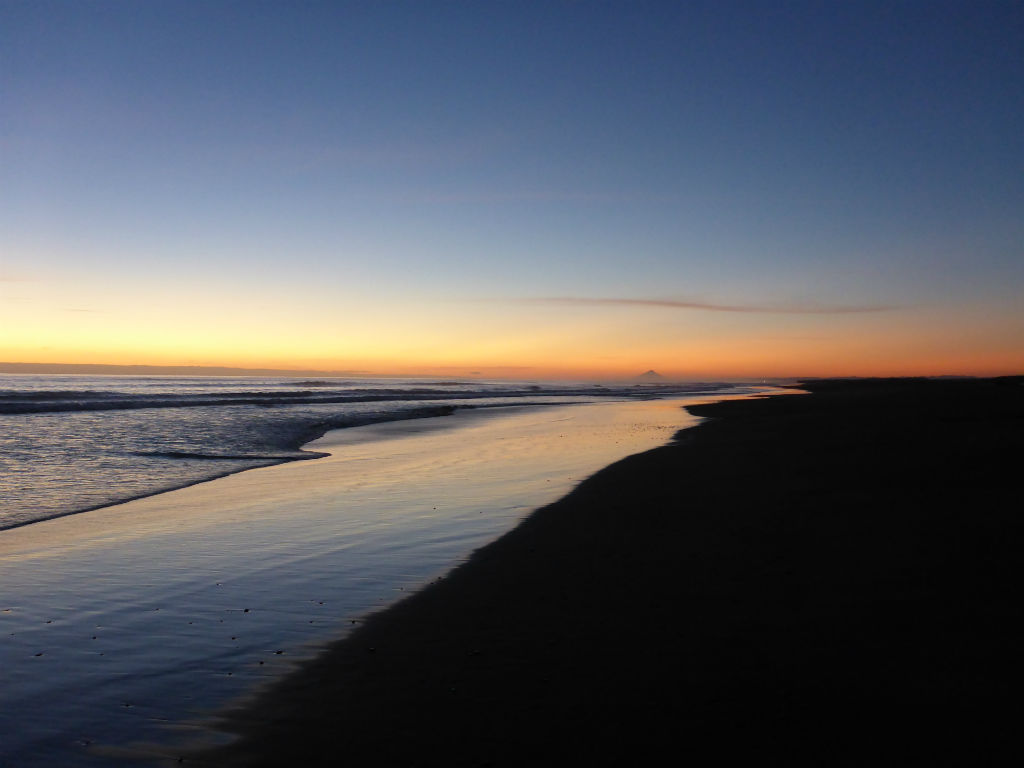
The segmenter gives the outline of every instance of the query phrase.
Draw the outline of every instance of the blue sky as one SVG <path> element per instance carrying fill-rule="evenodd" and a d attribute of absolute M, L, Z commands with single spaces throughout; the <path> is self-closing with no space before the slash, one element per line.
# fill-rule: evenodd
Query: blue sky
<path fill-rule="evenodd" d="M 800 347 L 799 338 L 833 339 L 824 371 L 899 371 L 899 360 L 932 355 L 936 373 L 1012 368 L 1024 364 L 1024 99 L 1024 5 L 1009 2 L 369 3 L 12 2 L 0 2 L 0 293 L 9 340 L 0 335 L 0 358 L 46 361 L 190 362 L 377 367 L 520 365 L 545 370 L 558 358 L 581 370 L 630 369 L 636 349 L 649 350 L 655 364 L 684 373 L 747 371 L 752 338 L 781 336 L 779 367 L 812 374 L 817 346 Z M 770 310 L 755 313 L 643 304 L 643 300 Z M 290 337 L 320 339 L 290 356 Z M 884 308 L 857 318 L 827 309 Z M 882 358 L 864 357 L 874 337 Z M 267 344 L 244 336 L 247 323 Z M 125 324 L 144 333 L 118 337 Z"/>

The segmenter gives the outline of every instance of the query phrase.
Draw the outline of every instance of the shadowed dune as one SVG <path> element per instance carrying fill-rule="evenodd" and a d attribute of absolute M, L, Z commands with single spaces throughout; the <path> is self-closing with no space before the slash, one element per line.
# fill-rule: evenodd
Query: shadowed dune
<path fill-rule="evenodd" d="M 674 761 L 701 764 L 738 756 L 770 763 L 990 763 L 1019 758 L 1013 669 L 1022 639 L 1013 624 L 1021 612 L 1014 584 L 1022 544 L 1019 475 L 1024 443 L 1024 379 L 988 380 L 866 380 L 810 382 L 808 394 L 691 407 L 706 423 L 681 433 L 674 444 L 625 459 L 587 480 L 565 499 L 538 512 L 441 581 L 366 622 L 354 633 L 221 723 L 244 738 L 229 749 L 189 757 L 188 762 L 230 766 L 315 765 L 520 765 L 570 760 L 599 765 L 644 763 L 668 747 Z"/>

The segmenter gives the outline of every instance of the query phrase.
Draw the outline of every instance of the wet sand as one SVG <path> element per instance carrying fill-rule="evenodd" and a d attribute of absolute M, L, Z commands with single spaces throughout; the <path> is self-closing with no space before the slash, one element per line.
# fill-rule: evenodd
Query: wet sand
<path fill-rule="evenodd" d="M 563 496 L 582 479 L 621 457 L 666 443 L 679 428 L 697 420 L 681 409 L 689 399 L 467 410 L 449 416 L 356 427 L 332 432 L 307 447 L 332 454 L 326 458 L 258 469 L 107 508 L 0 532 L 0 765 L 21 768 L 89 768 L 150 765 L 150 745 L 179 741 L 229 702 L 281 674 L 324 642 L 339 637 L 362 617 L 440 575 L 512 527 L 531 511 Z"/>
<path fill-rule="evenodd" d="M 224 766 L 406 765 L 651 764 L 656 759 L 705 764 L 739 757 L 769 764 L 991 764 L 1019 759 L 1017 687 L 1012 674 L 1022 639 L 1014 624 L 1021 612 L 1015 581 L 1022 544 L 1019 475 L 1024 445 L 1024 387 L 1020 378 L 984 381 L 894 380 L 807 383 L 812 394 L 695 406 L 690 411 L 710 419 L 668 446 L 622 460 L 591 477 L 564 499 L 540 510 L 443 579 L 377 616 L 220 724 L 244 738 L 229 748 L 187 757 L 190 763 Z"/>

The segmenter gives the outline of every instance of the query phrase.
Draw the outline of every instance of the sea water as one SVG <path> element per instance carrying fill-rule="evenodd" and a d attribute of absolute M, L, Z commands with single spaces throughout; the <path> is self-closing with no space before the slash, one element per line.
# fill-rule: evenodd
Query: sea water
<path fill-rule="evenodd" d="M 725 384 L 652 384 L 612 387 L 573 384 L 395 379 L 327 379 L 192 377 L 60 376 L 0 375 L 0 530 L 178 488 L 247 469 L 320 456 L 300 446 L 332 429 L 382 422 L 443 415 L 459 409 L 531 404 L 585 402 L 619 398 L 647 398 L 728 390 Z"/>

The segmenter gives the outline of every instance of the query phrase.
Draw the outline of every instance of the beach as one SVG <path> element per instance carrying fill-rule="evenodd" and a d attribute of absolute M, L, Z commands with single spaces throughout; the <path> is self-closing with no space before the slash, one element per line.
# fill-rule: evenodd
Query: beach
<path fill-rule="evenodd" d="M 562 499 L 538 511 L 446 576 L 357 627 L 355 631 L 215 722 L 221 732 L 241 736 L 226 747 L 165 757 L 208 766 L 401 765 L 649 764 L 666 760 L 716 764 L 740 757 L 766 764 L 999 764 L 1019 761 L 1017 692 L 1012 674 L 1021 643 L 1019 597 L 1014 586 L 1020 554 L 1019 470 L 1024 444 L 1024 390 L 1020 377 L 989 380 L 850 380 L 805 382 L 808 393 L 689 406 L 691 414 L 707 419 L 668 445 L 623 459 L 593 475 Z"/>
<path fill-rule="evenodd" d="M 303 448 L 324 458 L 266 466 L 115 505 L 0 531 L 0 664 L 5 685 L 0 689 L 0 765 L 22 768 L 59 765 L 80 768 L 148 765 L 171 744 L 209 737 L 208 720 L 227 704 L 275 679 L 374 612 L 439 577 L 537 508 L 555 501 L 604 465 L 669 441 L 676 430 L 698 421 L 681 408 L 702 398 L 629 399 L 538 405 L 531 389 L 526 405 L 461 408 L 446 416 L 397 419 L 331 431 Z M 176 421 L 188 428 L 206 414 L 187 411 Z M 268 416 L 279 421 L 288 412 L 276 407 Z M 105 483 L 116 493 L 115 475 Z M 35 416 L 19 417 L 29 427 Z M 104 417 L 117 425 L 118 413 Z"/>

